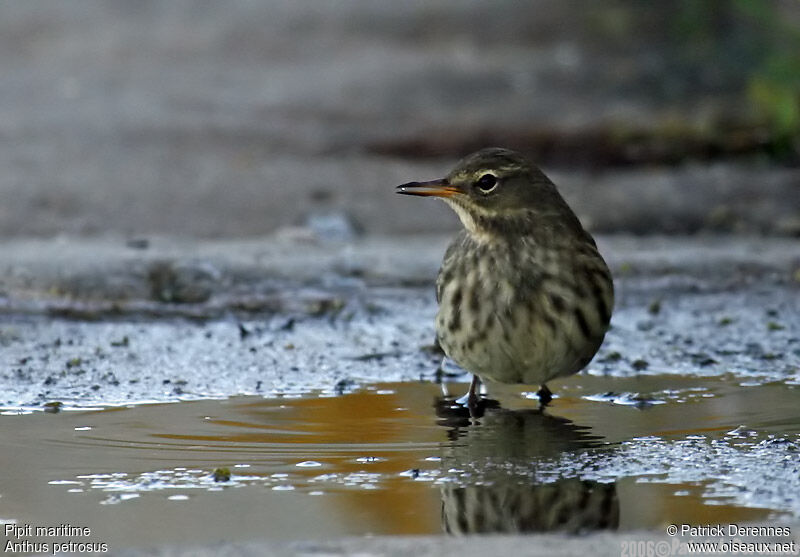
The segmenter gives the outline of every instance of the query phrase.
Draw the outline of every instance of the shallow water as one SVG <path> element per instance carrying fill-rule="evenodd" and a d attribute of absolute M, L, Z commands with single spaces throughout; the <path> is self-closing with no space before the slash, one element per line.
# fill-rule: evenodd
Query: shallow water
<path fill-rule="evenodd" d="M 57 413 L 7 411 L 0 419 L 4 447 L 0 483 L 0 520 L 45 527 L 64 523 L 91 527 L 91 540 L 108 543 L 111 549 L 152 543 L 318 537 L 372 534 L 432 534 L 445 532 L 524 531 L 660 528 L 671 523 L 726 523 L 800 517 L 800 416 L 797 410 L 798 386 L 781 382 L 746 385 L 733 376 L 693 378 L 671 375 L 626 378 L 580 375 L 553 385 L 557 398 L 542 412 L 532 394 L 516 392 L 502 396 L 502 409 L 489 409 L 477 422 L 437 404 L 442 388 L 430 382 L 375 384 L 341 396 L 319 393 L 111 407 L 97 410 L 63 410 Z M 213 470 L 228 467 L 230 481 L 214 481 Z M 467 388 L 454 384 L 454 395 Z"/>

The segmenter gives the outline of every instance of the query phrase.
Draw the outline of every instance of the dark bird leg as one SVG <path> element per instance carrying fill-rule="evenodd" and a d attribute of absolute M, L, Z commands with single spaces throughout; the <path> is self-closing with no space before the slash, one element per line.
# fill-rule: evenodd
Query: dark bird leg
<path fill-rule="evenodd" d="M 456 399 L 456 403 L 463 406 L 466 405 L 469 409 L 477 408 L 480 399 L 479 390 L 480 380 L 478 376 L 473 374 L 473 377 L 468 392 L 463 396 Z"/>
<path fill-rule="evenodd" d="M 477 375 L 473 375 L 473 376 L 468 392 L 468 403 L 476 404 L 479 398 L 479 393 L 478 391 L 480 383 L 480 379 Z"/>
<path fill-rule="evenodd" d="M 552 399 L 552 393 L 546 385 L 542 383 L 541 387 L 537 393 L 540 403 L 540 405 L 544 406 L 550 403 Z"/>
<path fill-rule="evenodd" d="M 479 401 L 479 391 L 480 380 L 477 375 L 473 375 L 471 384 L 467 394 L 467 406 L 472 417 L 478 417 Z"/>

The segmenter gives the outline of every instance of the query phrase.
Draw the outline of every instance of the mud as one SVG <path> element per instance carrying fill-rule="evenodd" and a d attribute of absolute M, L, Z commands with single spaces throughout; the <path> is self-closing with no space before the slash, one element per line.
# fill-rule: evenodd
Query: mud
<path fill-rule="evenodd" d="M 2 328 L 5 388 L 2 403 L 6 407 L 40 407 L 51 400 L 77 407 L 151 400 L 167 401 L 246 394 L 347 390 L 361 383 L 434 380 L 442 356 L 432 351 L 435 304 L 431 285 L 447 238 L 433 237 L 399 241 L 371 239 L 355 243 L 321 244 L 275 238 L 260 242 L 154 245 L 143 251 L 112 242 L 10 243 L 0 250 L 0 264 L 5 266 Z M 732 374 L 746 382 L 798 381 L 800 351 L 798 278 L 799 258 L 792 240 L 724 239 L 644 239 L 613 237 L 600 241 L 616 277 L 618 300 L 607 341 L 585 374 L 631 376 L 663 373 L 696 376 Z"/>
<path fill-rule="evenodd" d="M 523 390 L 489 393 L 501 402 L 477 421 L 433 404 L 443 389 L 459 395 L 470 378 L 433 349 L 433 278 L 448 238 L 440 236 L 326 241 L 309 230 L 297 230 L 293 236 L 280 235 L 255 241 L 183 242 L 156 239 L 145 244 L 111 240 L 9 241 L 0 250 L 4 278 L 0 332 L 3 362 L 2 426 L 9 473 L 0 484 L 0 515 L 21 523 L 51 524 L 78 516 L 116 550 L 142 546 L 141 531 L 154 532 L 146 544 L 185 549 L 187 532 L 195 546 L 230 538 L 257 552 L 277 540 L 476 531 L 514 532 L 524 523 L 543 533 L 565 520 L 562 532 L 587 532 L 595 528 L 659 531 L 664 523 L 784 523 L 800 516 L 797 480 L 798 420 L 795 401 L 800 382 L 800 263 L 795 241 L 778 239 L 600 237 L 616 281 L 618 300 L 605 345 L 584 373 L 550 385 L 557 397 L 543 414 L 533 393 Z M 535 524 L 498 508 L 492 525 L 460 514 L 469 501 L 519 494 L 521 510 L 553 496 L 599 501 L 600 513 L 572 512 L 550 523 L 539 510 Z"/>

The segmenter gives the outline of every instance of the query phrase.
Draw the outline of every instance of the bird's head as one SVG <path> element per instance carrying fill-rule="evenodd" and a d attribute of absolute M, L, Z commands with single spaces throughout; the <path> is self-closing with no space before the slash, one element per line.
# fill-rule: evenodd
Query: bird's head
<path fill-rule="evenodd" d="M 545 220 L 549 217 L 564 218 L 564 214 L 573 215 L 551 181 L 534 165 L 519 153 L 504 148 L 486 148 L 463 158 L 445 178 L 424 182 L 411 182 L 397 186 L 397 193 L 408 195 L 439 197 L 448 203 L 456 212 L 465 226 L 471 233 L 483 234 L 500 222 L 526 221 Z"/>

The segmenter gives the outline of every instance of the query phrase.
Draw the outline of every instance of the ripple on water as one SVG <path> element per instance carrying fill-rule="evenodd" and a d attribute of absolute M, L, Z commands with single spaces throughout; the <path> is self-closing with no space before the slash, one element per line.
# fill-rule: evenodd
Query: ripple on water
<path fill-rule="evenodd" d="M 795 417 L 795 387 L 774 383 L 746 388 L 726 378 L 601 378 L 581 375 L 565 383 L 552 405 L 543 413 L 524 393 L 513 396 L 475 422 L 435 404 L 439 387 L 429 384 L 393 384 L 362 389 L 337 397 L 309 395 L 276 399 L 253 397 L 13 417 L 21 427 L 4 431 L 20 460 L 29 463 L 20 484 L 35 494 L 42 484 L 80 502 L 89 517 L 95 508 L 137 509 L 136 513 L 169 513 L 163 502 L 183 502 L 183 507 L 235 519 L 241 507 L 275 516 L 278 522 L 249 531 L 250 535 L 301 536 L 297 528 L 279 521 L 290 509 L 324 525 L 320 533 L 420 533 L 554 528 L 558 525 L 541 522 L 541 500 L 596 501 L 602 513 L 585 516 L 577 508 L 562 528 L 650 528 L 705 513 L 719 522 L 800 516 L 800 423 Z M 496 521 L 477 524 L 465 514 L 477 501 Z M 513 501 L 513 507 L 532 513 L 513 517 L 491 501 Z M 333 525 L 328 516 L 334 506 L 341 522 Z M 39 508 L 30 496 L 31 515 Z M 373 518 L 388 511 L 388 519 Z"/>

